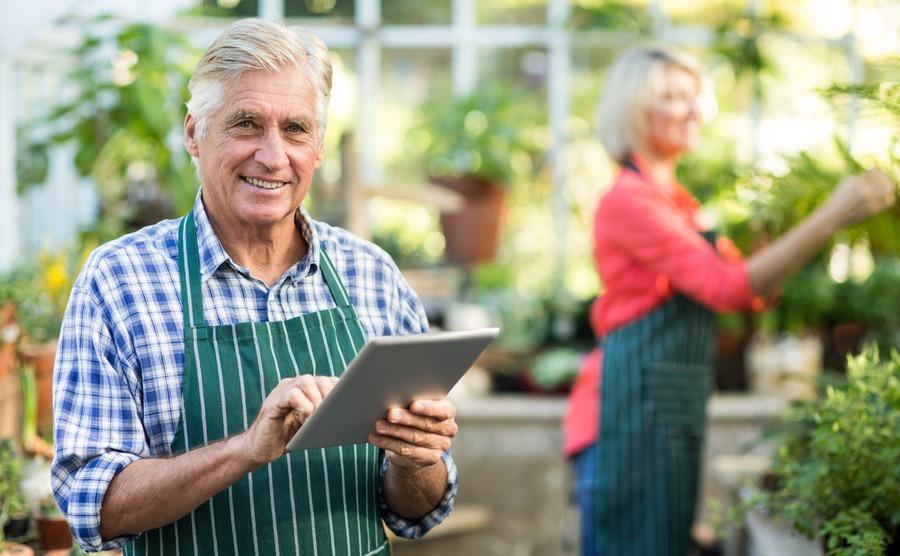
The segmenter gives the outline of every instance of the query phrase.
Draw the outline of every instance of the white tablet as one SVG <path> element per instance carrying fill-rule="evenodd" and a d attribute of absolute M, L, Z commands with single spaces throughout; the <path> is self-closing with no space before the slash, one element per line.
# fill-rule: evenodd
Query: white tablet
<path fill-rule="evenodd" d="M 377 420 L 384 419 L 389 408 L 406 407 L 415 399 L 443 399 L 499 333 L 499 327 L 464 331 L 440 332 L 412 335 L 378 337 L 368 341 L 348 366 L 335 386 L 288 443 L 286 448 L 289 452 L 334 446 L 365 443 Z"/>

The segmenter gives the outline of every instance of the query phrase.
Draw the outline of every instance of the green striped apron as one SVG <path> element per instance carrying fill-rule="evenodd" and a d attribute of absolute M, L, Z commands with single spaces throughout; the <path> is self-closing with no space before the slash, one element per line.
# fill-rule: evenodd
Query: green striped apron
<path fill-rule="evenodd" d="M 596 514 L 593 521 L 597 527 L 595 554 L 607 556 L 686 556 L 688 549 L 698 491 L 706 422 L 706 404 L 713 384 L 714 312 L 677 293 L 673 298 L 647 316 L 610 333 L 603 340 L 603 376 L 601 388 L 601 418 L 598 444 Z"/>
<path fill-rule="evenodd" d="M 126 547 L 126 555 L 349 555 L 381 555 L 391 553 L 380 520 L 377 484 L 379 458 L 377 447 L 366 444 L 290 453 L 249 474 L 173 524 L 147 532 Z M 180 453 L 244 431 L 251 425 L 265 398 L 282 378 L 305 374 L 338 376 L 366 341 L 354 308 L 329 258 L 323 250 L 320 268 L 337 307 L 279 322 L 250 322 L 219 326 L 206 326 L 204 321 L 194 212 L 182 220 L 179 238 L 179 261 L 185 328 L 185 348 L 181 420 L 172 447 L 173 453 Z"/>

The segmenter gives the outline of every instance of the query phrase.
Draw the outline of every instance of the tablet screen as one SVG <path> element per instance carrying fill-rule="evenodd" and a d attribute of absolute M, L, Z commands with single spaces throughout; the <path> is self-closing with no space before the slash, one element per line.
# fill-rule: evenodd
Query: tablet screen
<path fill-rule="evenodd" d="M 385 418 L 388 409 L 394 407 L 407 407 L 414 399 L 443 399 L 499 333 L 499 328 L 486 328 L 476 330 L 428 333 L 424 334 L 380 337 L 370 340 L 350 363 L 333 389 L 312 413 L 285 448 L 290 452 L 324 447 L 365 443 L 377 420 Z"/>

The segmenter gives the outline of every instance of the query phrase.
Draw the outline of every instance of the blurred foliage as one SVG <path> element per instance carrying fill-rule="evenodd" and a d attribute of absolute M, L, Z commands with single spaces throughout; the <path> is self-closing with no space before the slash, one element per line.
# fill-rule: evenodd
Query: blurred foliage
<path fill-rule="evenodd" d="M 455 176 L 474 175 L 509 187 L 532 179 L 542 154 L 543 110 L 533 98 L 509 85 L 495 84 L 479 88 L 460 98 L 430 98 L 421 109 L 418 122 L 407 137 L 408 149 L 418 158 L 428 174 L 434 176 Z"/>
<path fill-rule="evenodd" d="M 648 36 L 651 32 L 654 25 L 648 8 L 629 2 L 614 1 L 581 2 L 573 6 L 569 22 L 570 28 L 579 30 L 600 29 L 608 30 L 613 29 L 624 32 L 630 32 L 640 36 Z"/>
<path fill-rule="evenodd" d="M 72 54 L 77 60 L 69 76 L 78 92 L 72 99 L 54 108 L 44 121 L 36 124 L 32 135 L 46 134 L 48 145 L 72 143 L 76 149 L 74 163 L 79 175 L 91 177 L 96 184 L 100 198 L 100 214 L 96 226 L 90 233 L 104 241 L 165 217 L 183 213 L 190 209 L 198 186 L 197 178 L 181 140 L 187 93 L 186 85 L 198 54 L 177 30 L 150 24 L 121 22 L 109 16 L 101 16 L 83 22 L 84 40 Z"/>
<path fill-rule="evenodd" d="M 23 457 L 18 453 L 13 440 L 2 438 L 0 442 L 0 549 L 2 549 L 5 539 L 3 527 L 11 517 L 19 517 L 25 508 L 25 499 L 21 484 L 22 476 Z"/>
<path fill-rule="evenodd" d="M 846 384 L 842 387 L 828 386 L 825 397 L 796 404 L 785 417 L 781 444 L 775 455 L 769 488 L 758 491 L 735 510 L 735 519 L 751 509 L 761 509 L 806 536 L 824 538 L 828 556 L 885 555 L 891 540 L 900 541 L 900 466 L 895 464 L 900 457 L 900 356 L 895 350 L 887 360 L 880 359 L 878 350 L 869 347 L 859 355 L 848 359 Z"/>
<path fill-rule="evenodd" d="M 528 373 L 534 384 L 544 390 L 550 391 L 570 387 L 574 382 L 577 376 L 582 359 L 584 355 L 581 351 L 572 347 L 553 347 L 537 354 L 531 363 Z"/>
<path fill-rule="evenodd" d="M 27 127 L 20 126 L 16 135 L 16 173 L 17 193 L 22 194 L 31 187 L 44 183 L 48 175 L 50 164 L 47 141 L 33 140 L 29 135 Z"/>
<path fill-rule="evenodd" d="M 14 303 L 16 310 L 16 320 L 22 340 L 38 344 L 52 342 L 58 337 L 72 286 L 88 254 L 97 245 L 93 243 L 86 243 L 81 250 L 67 249 L 41 252 L 0 275 L 0 304 L 7 301 Z"/>
<path fill-rule="evenodd" d="M 372 241 L 386 251 L 400 268 L 417 268 L 433 266 L 442 262 L 444 239 L 437 224 L 437 220 L 430 212 L 427 207 L 415 202 L 391 199 L 383 197 L 375 197 L 369 201 L 370 223 Z"/>
<path fill-rule="evenodd" d="M 722 18 L 714 27 L 715 39 L 711 50 L 726 58 L 734 69 L 735 75 L 756 78 L 762 73 L 771 70 L 773 66 L 760 49 L 759 38 L 764 33 L 776 31 L 784 29 L 789 21 L 778 11 L 773 11 L 765 14 L 739 13 L 731 13 L 722 10 Z"/>
<path fill-rule="evenodd" d="M 286 0 L 284 3 L 285 15 L 296 17 L 314 17 L 323 15 L 353 17 L 355 2 L 352 0 Z M 259 0 L 202 0 L 199 5 L 189 13 L 207 16 L 224 17 L 255 17 L 259 15 L 260 4 Z"/>

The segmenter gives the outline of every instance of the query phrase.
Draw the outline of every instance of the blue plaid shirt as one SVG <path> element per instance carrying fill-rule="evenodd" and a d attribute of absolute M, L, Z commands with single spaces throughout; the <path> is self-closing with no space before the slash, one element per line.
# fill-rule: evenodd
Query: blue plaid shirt
<path fill-rule="evenodd" d="M 182 311 L 178 265 L 178 220 L 167 220 L 101 246 L 87 260 L 73 288 L 59 340 L 54 389 L 54 404 L 56 452 L 51 477 L 54 493 L 79 543 L 87 549 L 110 549 L 123 545 L 136 537 L 123 537 L 101 542 L 99 531 L 101 503 L 112 478 L 128 464 L 140 458 L 169 456 L 179 420 L 184 352 Z M 377 247 L 341 229 L 312 220 L 302 205 L 296 213 L 296 223 L 310 246 L 309 255 L 285 273 L 271 289 L 229 258 L 212 230 L 198 192 L 195 205 L 206 323 L 210 325 L 287 320 L 298 315 L 333 308 L 334 304 L 317 264 L 323 248 L 329 254 L 356 310 L 366 337 L 423 333 L 428 326 L 423 306 L 388 255 Z M 391 530 L 402 537 L 418 538 L 443 520 L 450 512 L 457 488 L 457 471 L 448 451 L 443 457 L 449 472 L 446 496 L 435 510 L 419 522 L 410 522 L 391 512 L 381 495 L 382 517 Z M 389 465 L 382 452 L 381 477 Z"/>

